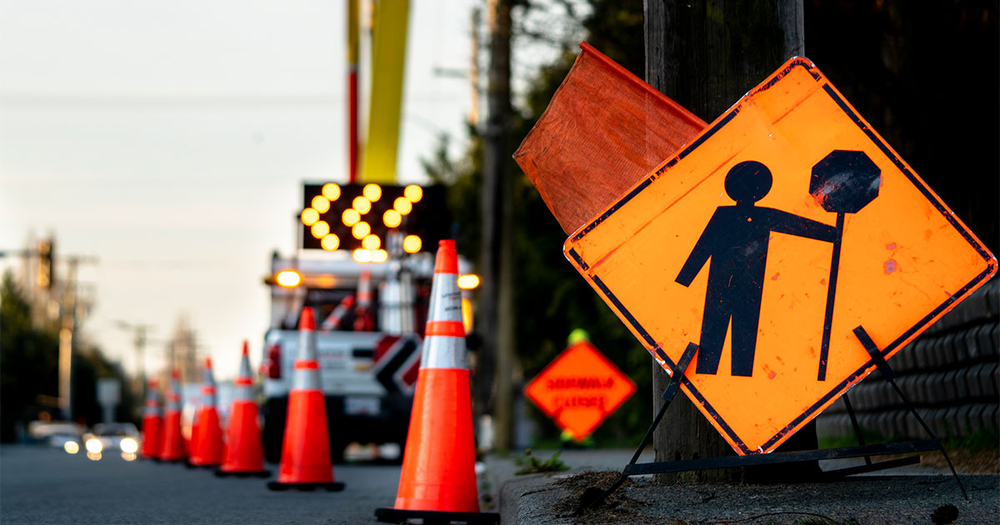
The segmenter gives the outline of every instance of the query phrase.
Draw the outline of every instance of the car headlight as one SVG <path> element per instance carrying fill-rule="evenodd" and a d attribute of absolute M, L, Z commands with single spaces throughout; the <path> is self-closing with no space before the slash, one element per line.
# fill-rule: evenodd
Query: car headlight
<path fill-rule="evenodd" d="M 69 454 L 77 454 L 80 448 L 78 443 L 75 441 L 68 441 L 64 443 L 64 450 Z"/>
<path fill-rule="evenodd" d="M 134 454 L 138 449 L 138 444 L 136 440 L 132 438 L 123 438 L 120 443 L 120 448 L 123 453 Z"/>
<path fill-rule="evenodd" d="M 95 438 L 90 438 L 85 442 L 85 446 L 87 451 L 93 454 L 100 454 L 103 450 L 103 444 L 99 439 Z"/>

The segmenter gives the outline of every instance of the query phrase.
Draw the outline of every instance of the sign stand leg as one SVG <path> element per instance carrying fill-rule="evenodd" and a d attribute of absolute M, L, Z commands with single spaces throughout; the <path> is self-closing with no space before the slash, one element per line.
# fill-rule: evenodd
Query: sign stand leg
<path fill-rule="evenodd" d="M 883 378 L 887 380 L 905 404 L 908 410 L 937 445 L 938 449 L 945 459 L 965 499 L 969 500 L 967 493 L 947 453 L 936 436 L 917 411 L 894 379 L 894 373 L 882 355 L 880 350 L 861 325 L 852 330 L 875 363 Z"/>
<path fill-rule="evenodd" d="M 943 455 L 964 498 L 968 500 L 968 495 L 944 447 L 894 380 L 894 374 L 878 348 L 860 325 L 853 331 L 874 361 L 881 374 L 892 386 L 912 414 L 932 439 L 928 440 L 866 445 L 852 405 L 845 394 L 845 402 L 859 446 L 842 448 L 707 458 L 637 464 L 637 460 L 648 443 L 654 430 L 660 422 L 683 380 L 683 371 L 687 368 L 699 346 L 690 343 L 681 358 L 663 395 L 664 403 L 659 410 L 633 456 L 616 481 L 606 490 L 593 489 L 590 498 L 585 494 L 573 515 L 578 515 L 587 509 L 596 507 L 621 486 L 629 476 L 699 470 L 861 457 L 865 459 L 865 465 L 823 472 L 825 477 L 838 478 L 848 475 L 894 468 L 919 462 L 919 455 L 872 463 L 871 457 L 877 455 L 909 454 L 932 451 L 938 451 Z"/>
<path fill-rule="evenodd" d="M 667 387 L 662 395 L 663 403 L 658 411 L 631 459 L 617 480 L 607 489 L 590 501 L 583 501 L 573 514 L 579 514 L 585 509 L 597 506 L 622 485 L 630 475 L 626 473 L 628 466 L 635 465 L 642 452 L 648 444 L 656 427 L 657 427 L 678 390 L 686 370 L 698 349 L 698 345 L 689 343 L 676 366 Z"/>

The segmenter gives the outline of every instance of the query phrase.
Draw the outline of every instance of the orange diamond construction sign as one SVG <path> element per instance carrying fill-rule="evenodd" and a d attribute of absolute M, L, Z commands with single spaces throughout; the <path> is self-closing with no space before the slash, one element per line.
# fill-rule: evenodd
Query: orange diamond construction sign
<path fill-rule="evenodd" d="M 587 341 L 580 341 L 567 348 L 525 387 L 525 393 L 543 412 L 554 420 L 559 427 L 571 433 L 577 441 L 591 434 L 609 416 L 634 393 L 636 387 L 632 380 L 606 358 L 597 348 Z"/>
<path fill-rule="evenodd" d="M 565 243 L 566 256 L 669 374 L 689 343 L 699 347 L 680 387 L 740 455 L 770 452 L 876 368 L 876 364 L 856 334 L 867 334 L 886 360 L 996 273 L 997 260 L 926 184 L 858 114 L 810 61 L 794 57 L 660 166 L 578 230 Z"/>

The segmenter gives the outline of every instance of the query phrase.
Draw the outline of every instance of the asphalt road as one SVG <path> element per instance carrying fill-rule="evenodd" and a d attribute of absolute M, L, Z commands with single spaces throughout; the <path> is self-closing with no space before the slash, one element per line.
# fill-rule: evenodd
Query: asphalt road
<path fill-rule="evenodd" d="M 391 507 L 395 499 L 400 470 L 398 466 L 370 465 L 335 465 L 335 479 L 347 484 L 343 492 L 271 492 L 266 487 L 266 480 L 258 478 L 217 478 L 209 471 L 142 460 L 128 462 L 114 454 L 105 454 L 99 462 L 88 459 L 84 452 L 74 455 L 50 448 L 16 446 L 0 446 L 0 524 L 172 524 L 195 523 L 228 524 L 353 524 L 378 523 L 373 514 L 376 507 Z M 275 472 L 276 465 L 268 465 Z"/>

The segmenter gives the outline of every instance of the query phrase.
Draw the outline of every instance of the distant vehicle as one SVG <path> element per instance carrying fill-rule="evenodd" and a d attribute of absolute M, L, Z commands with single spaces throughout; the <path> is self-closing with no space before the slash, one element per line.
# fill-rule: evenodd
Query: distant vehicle
<path fill-rule="evenodd" d="M 61 421 L 33 421 L 28 424 L 27 434 L 29 442 L 40 443 L 44 443 L 56 448 L 64 448 L 67 442 L 74 442 L 78 445 L 82 445 L 82 439 L 85 429 L 81 426 L 73 422 Z"/>
<path fill-rule="evenodd" d="M 93 452 L 111 451 L 118 451 L 131 454 L 138 450 L 139 431 L 133 423 L 102 423 L 94 426 L 91 431 L 82 437 L 87 450 Z M 99 450 L 94 441 L 101 443 Z"/>
<path fill-rule="evenodd" d="M 412 402 L 412 390 L 419 364 L 420 338 L 426 318 L 434 267 L 434 255 L 426 252 L 407 255 L 381 263 L 355 262 L 348 251 L 324 253 L 296 260 L 280 258 L 276 252 L 271 260 L 271 275 L 266 281 L 272 292 L 271 325 L 265 335 L 262 365 L 264 403 L 262 407 L 264 445 L 268 461 L 279 462 L 292 375 L 299 345 L 298 319 L 303 307 L 313 307 L 317 326 L 316 345 L 326 401 L 332 460 L 342 461 L 345 447 L 351 443 L 386 445 L 382 450 L 403 450 Z M 364 270 L 370 274 L 370 305 L 367 319 L 360 319 L 358 286 Z M 349 311 L 334 328 L 329 325 L 331 315 L 348 297 Z M 285 279 L 282 272 L 295 272 L 291 279 Z M 463 259 L 459 264 L 467 271 L 470 265 Z"/>

